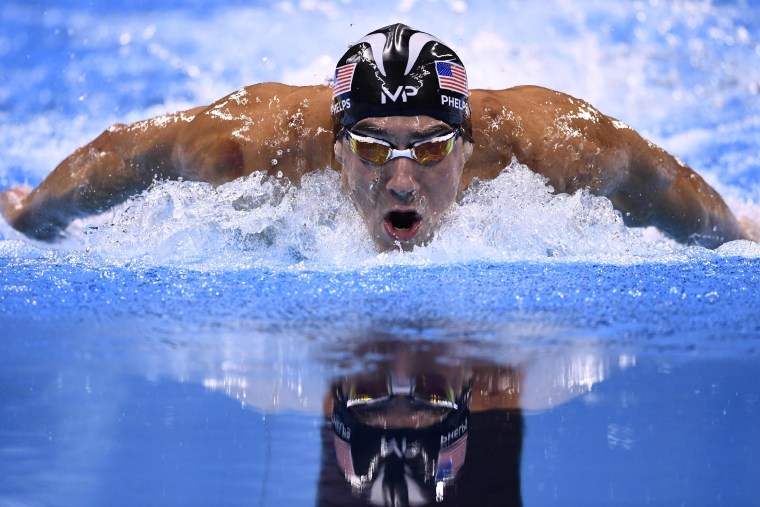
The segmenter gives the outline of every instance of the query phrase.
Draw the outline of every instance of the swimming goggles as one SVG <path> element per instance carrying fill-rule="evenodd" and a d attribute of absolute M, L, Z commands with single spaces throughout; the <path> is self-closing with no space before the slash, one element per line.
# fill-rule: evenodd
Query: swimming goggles
<path fill-rule="evenodd" d="M 371 137 L 357 135 L 349 130 L 345 130 L 345 135 L 352 150 L 358 157 L 367 162 L 377 165 L 381 165 L 395 158 L 404 157 L 410 158 L 421 164 L 431 164 L 441 161 L 451 152 L 461 129 L 457 129 L 449 133 L 424 141 L 412 144 L 410 148 L 404 150 L 396 149 L 388 142 Z"/>

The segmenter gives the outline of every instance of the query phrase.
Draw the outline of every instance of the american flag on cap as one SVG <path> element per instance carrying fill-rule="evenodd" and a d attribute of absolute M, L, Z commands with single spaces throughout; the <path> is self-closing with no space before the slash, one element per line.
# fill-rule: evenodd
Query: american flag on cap
<path fill-rule="evenodd" d="M 355 69 L 357 64 L 355 63 L 344 65 L 336 68 L 333 86 L 333 98 L 334 98 L 343 93 L 350 92 Z"/>
<path fill-rule="evenodd" d="M 445 481 L 455 478 L 464 463 L 466 454 L 467 444 L 467 435 L 465 435 L 453 444 L 446 448 L 441 450 L 439 454 L 436 472 L 436 481 Z"/>
<path fill-rule="evenodd" d="M 336 435 L 333 435 L 334 439 L 334 447 L 337 461 L 340 469 L 347 476 L 353 476 L 354 474 L 353 462 L 351 454 L 351 448 L 350 443 L 346 442 Z"/>
<path fill-rule="evenodd" d="M 468 96 L 468 88 L 466 72 L 464 67 L 455 63 L 442 61 L 436 61 L 436 71 L 438 78 L 440 88 L 457 92 Z"/>

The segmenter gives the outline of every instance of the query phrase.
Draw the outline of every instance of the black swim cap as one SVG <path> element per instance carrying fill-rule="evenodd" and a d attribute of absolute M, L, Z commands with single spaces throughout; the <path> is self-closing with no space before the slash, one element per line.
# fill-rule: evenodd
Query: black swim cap
<path fill-rule="evenodd" d="M 471 125 L 468 99 L 469 93 L 466 72 L 461 61 L 454 51 L 432 35 L 417 30 L 403 24 L 394 24 L 372 32 L 351 46 L 337 64 L 334 78 L 332 112 L 334 133 L 337 137 L 342 129 L 349 128 L 361 119 L 375 117 L 427 115 L 455 127 L 462 126 L 465 138 L 471 139 Z"/>

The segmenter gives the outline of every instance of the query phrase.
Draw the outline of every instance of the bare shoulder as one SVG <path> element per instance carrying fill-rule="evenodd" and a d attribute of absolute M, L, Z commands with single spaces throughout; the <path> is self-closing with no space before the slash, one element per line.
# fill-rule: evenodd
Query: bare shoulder
<path fill-rule="evenodd" d="M 503 167 L 514 157 L 548 179 L 556 191 L 572 192 L 581 188 L 589 188 L 596 193 L 605 194 L 618 186 L 625 173 L 633 145 L 640 142 L 638 135 L 625 124 L 602 113 L 586 101 L 561 92 L 538 86 L 520 86 L 501 90 L 474 90 L 472 94 L 473 126 L 478 148 L 484 150 Z M 501 151 L 497 154 L 493 153 L 496 149 Z"/>
<path fill-rule="evenodd" d="M 481 131 L 498 131 L 503 133 L 504 128 L 509 129 L 509 133 L 519 135 L 525 132 L 533 138 L 539 136 L 545 137 L 547 141 L 560 143 L 570 141 L 574 138 L 596 137 L 622 130 L 624 133 L 631 130 L 627 125 L 602 113 L 588 102 L 565 93 L 538 86 L 524 85 L 501 90 L 474 90 L 472 94 L 473 126 Z"/>
<path fill-rule="evenodd" d="M 291 86 L 278 83 L 262 83 L 241 88 L 213 103 L 197 115 L 183 132 L 175 149 L 175 158 L 185 177 L 220 184 L 256 171 L 267 171 L 273 174 L 281 173 L 297 181 L 304 172 L 331 165 L 332 157 L 330 105 L 331 95 L 330 88 L 325 86 Z"/>
<path fill-rule="evenodd" d="M 509 88 L 496 90 L 476 89 L 471 91 L 471 99 L 473 110 L 481 114 L 484 120 L 504 110 L 508 110 L 522 114 L 529 112 L 536 114 L 545 114 L 554 115 L 558 112 L 575 109 L 579 107 L 588 106 L 586 102 L 565 93 L 535 85 L 522 85 Z"/>
<path fill-rule="evenodd" d="M 169 113 L 128 124 L 115 124 L 110 127 L 91 143 L 90 147 L 96 147 L 102 144 L 107 144 L 114 149 L 123 157 L 128 159 L 137 158 L 146 158 L 148 153 L 153 153 L 157 147 L 172 146 L 186 126 L 199 114 L 206 109 L 206 105 L 190 109 Z"/>

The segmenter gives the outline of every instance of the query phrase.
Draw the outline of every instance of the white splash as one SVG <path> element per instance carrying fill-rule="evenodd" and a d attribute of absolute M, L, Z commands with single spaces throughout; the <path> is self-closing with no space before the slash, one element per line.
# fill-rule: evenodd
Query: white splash
<path fill-rule="evenodd" d="M 111 212 L 91 220 L 77 221 L 68 228 L 69 240 L 56 246 L 59 255 L 70 255 L 97 263 L 122 265 L 133 263 L 203 270 L 231 270 L 248 268 L 342 270 L 389 264 L 421 265 L 475 261 L 594 262 L 628 264 L 657 261 L 674 262 L 722 256 L 760 257 L 760 245 L 748 242 L 732 242 L 715 251 L 679 245 L 653 229 L 629 229 L 607 199 L 582 191 L 572 195 L 552 193 L 542 177 L 515 161 L 494 180 L 476 182 L 450 212 L 433 242 L 408 253 L 396 252 L 377 253 L 358 214 L 341 189 L 338 174 L 330 170 L 307 174 L 299 187 L 287 180 L 258 173 L 215 188 L 199 182 L 162 182 Z M 5 254 L 24 257 L 44 256 L 48 245 L 35 246 L 14 240 L 6 225 L 0 232 L 9 236 L 0 244 Z"/>

